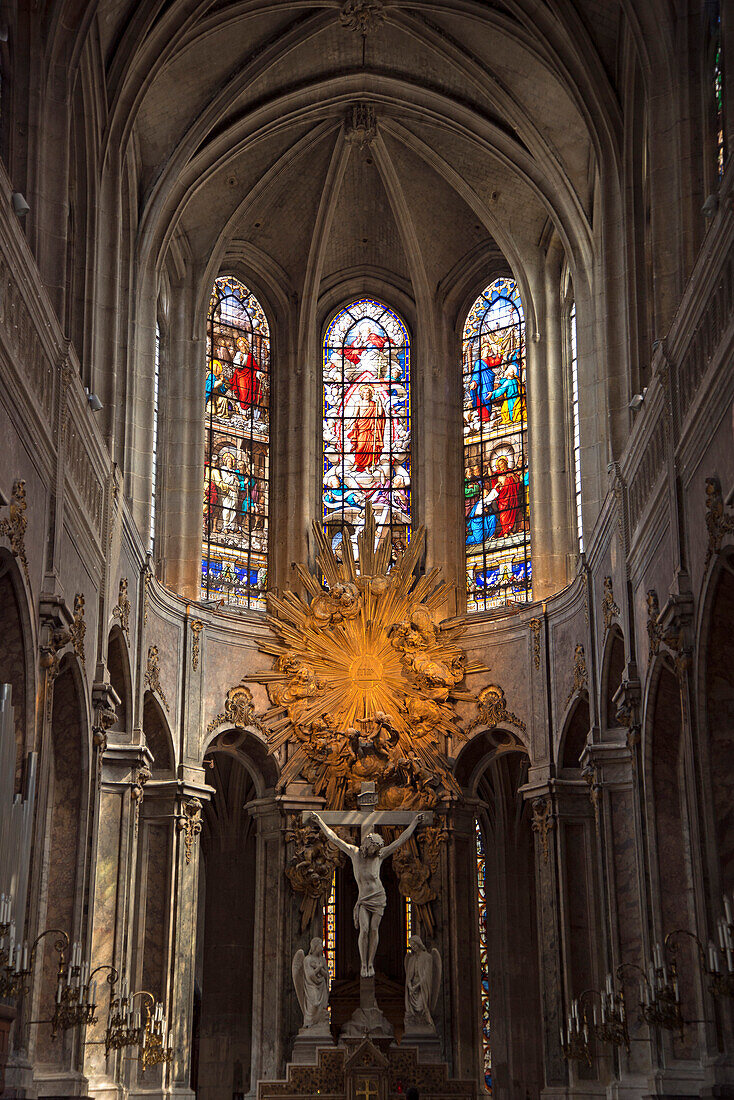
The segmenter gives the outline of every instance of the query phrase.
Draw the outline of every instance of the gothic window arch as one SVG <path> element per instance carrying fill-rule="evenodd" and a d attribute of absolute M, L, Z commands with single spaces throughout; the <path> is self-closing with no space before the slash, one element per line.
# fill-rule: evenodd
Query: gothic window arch
<path fill-rule="evenodd" d="M 270 327 L 263 308 L 251 291 L 237 277 L 223 276 L 214 281 L 207 318 L 207 357 L 205 375 L 205 454 L 201 598 L 241 607 L 264 609 L 267 584 L 267 563 L 269 496 L 269 409 Z"/>
<path fill-rule="evenodd" d="M 566 318 L 566 354 L 568 385 L 570 397 L 570 426 L 574 495 L 574 511 L 578 552 L 583 555 L 585 548 L 583 529 L 580 432 L 580 392 L 578 370 L 577 307 L 571 284 L 569 282 L 569 292 L 566 302 L 565 314 Z"/>
<path fill-rule="evenodd" d="M 337 552 L 349 542 L 353 555 L 357 557 L 357 536 L 363 527 L 367 502 L 372 506 L 378 526 L 378 545 L 388 541 L 394 557 L 407 547 L 411 530 L 411 418 L 410 341 L 405 324 L 393 310 L 374 298 L 361 298 L 340 309 L 327 327 L 323 345 L 323 478 L 322 501 L 324 522 Z"/>
<path fill-rule="evenodd" d="M 523 307 L 515 280 L 501 276 L 488 285 L 473 303 L 464 325 L 462 347 L 463 374 L 464 496 L 466 535 L 467 609 L 468 613 L 532 600 L 532 585 L 528 496 L 527 420 L 525 365 L 525 328 Z"/>

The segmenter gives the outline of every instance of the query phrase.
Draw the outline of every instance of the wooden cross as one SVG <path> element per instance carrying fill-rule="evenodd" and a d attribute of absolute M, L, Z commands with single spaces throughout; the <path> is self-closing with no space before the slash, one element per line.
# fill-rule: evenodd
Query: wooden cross
<path fill-rule="evenodd" d="M 358 810 L 318 811 L 318 815 L 328 826 L 359 826 L 361 830 L 360 844 L 368 834 L 374 831 L 376 826 L 399 825 L 405 827 L 410 824 L 417 815 L 417 811 L 402 811 L 376 810 L 378 798 L 374 782 L 362 782 L 359 795 L 357 797 Z M 423 815 L 423 824 L 430 825 L 433 820 L 433 812 L 421 811 Z M 302 816 L 304 823 L 311 811 L 307 811 Z"/>

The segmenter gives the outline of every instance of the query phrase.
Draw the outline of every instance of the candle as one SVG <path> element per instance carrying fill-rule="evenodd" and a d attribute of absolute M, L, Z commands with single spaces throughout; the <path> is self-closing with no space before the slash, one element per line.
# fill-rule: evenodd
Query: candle
<path fill-rule="evenodd" d="M 733 921 L 732 908 L 731 902 L 729 896 L 724 893 L 723 898 L 724 907 L 726 918 L 727 923 L 731 925 Z"/>
<path fill-rule="evenodd" d="M 29 951 L 27 941 L 23 948 L 23 970 L 26 971 L 28 970 L 28 961 Z"/>
<path fill-rule="evenodd" d="M 596 1028 L 597 1024 L 597 1018 L 596 1005 L 592 1005 L 592 1012 L 593 1024 Z M 602 1006 L 602 1023 L 604 1019 L 604 1014 L 603 1003 Z"/>
<path fill-rule="evenodd" d="M 91 996 L 89 997 L 89 1001 L 92 1005 L 96 1004 L 96 991 L 97 983 L 94 979 L 91 986 Z"/>

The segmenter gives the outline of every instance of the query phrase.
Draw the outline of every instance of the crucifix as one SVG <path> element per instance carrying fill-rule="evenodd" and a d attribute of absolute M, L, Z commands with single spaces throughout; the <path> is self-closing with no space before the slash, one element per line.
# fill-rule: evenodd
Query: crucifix
<path fill-rule="evenodd" d="M 307 811 L 302 815 L 304 823 L 315 820 L 322 832 L 333 844 L 350 857 L 358 890 L 358 897 L 354 909 L 354 923 L 359 932 L 359 948 L 362 978 L 374 978 L 374 961 L 379 940 L 379 928 L 386 902 L 385 890 L 380 879 L 381 862 L 403 845 L 415 831 L 419 824 L 432 822 L 433 813 L 377 810 L 377 796 L 374 782 L 363 782 L 357 799 L 358 807 L 357 811 L 326 811 L 318 813 Z M 359 847 L 343 841 L 333 830 L 332 826 L 361 826 L 361 842 Z M 374 829 L 379 825 L 400 825 L 407 825 L 396 840 L 386 846 L 383 839 Z"/>

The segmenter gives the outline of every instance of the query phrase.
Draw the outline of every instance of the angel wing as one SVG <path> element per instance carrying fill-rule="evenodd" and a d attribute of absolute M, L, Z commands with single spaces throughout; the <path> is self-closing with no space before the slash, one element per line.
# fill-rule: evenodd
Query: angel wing
<path fill-rule="evenodd" d="M 299 1005 L 304 1016 L 306 1012 L 305 981 L 304 974 L 304 969 L 305 955 L 303 949 L 299 949 L 294 956 L 292 963 L 292 977 Z"/>
<path fill-rule="evenodd" d="M 432 965 L 431 995 L 430 1002 L 431 1014 L 433 1014 L 438 998 L 438 994 L 441 982 L 442 974 L 442 961 L 438 950 L 434 947 L 431 951 Z"/>

